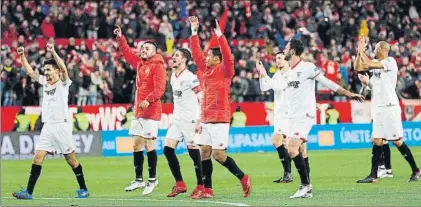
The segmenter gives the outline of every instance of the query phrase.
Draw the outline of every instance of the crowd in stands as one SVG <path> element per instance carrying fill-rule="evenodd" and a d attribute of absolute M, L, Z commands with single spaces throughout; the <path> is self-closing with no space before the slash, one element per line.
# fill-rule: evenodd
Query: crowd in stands
<path fill-rule="evenodd" d="M 13 1 L 2 1 L 1 32 L 2 37 L 1 54 L 1 82 L 2 106 L 21 105 L 38 105 L 42 98 L 42 87 L 25 74 L 16 52 L 17 46 L 25 46 L 29 62 L 36 71 L 42 74 L 42 61 L 51 57 L 42 46 L 40 39 L 56 44 L 56 51 L 65 59 L 70 77 L 73 81 L 70 91 L 69 103 L 80 105 L 133 102 L 135 70 L 121 57 L 112 32 L 116 24 L 121 26 L 124 34 L 133 48 L 139 47 L 139 40 L 151 39 L 157 42 L 160 53 L 166 57 L 169 75 L 171 71 L 171 53 L 190 37 L 190 27 L 187 17 L 191 15 L 197 15 L 201 22 L 199 34 L 204 46 L 212 33 L 215 25 L 214 20 L 220 16 L 225 9 L 229 9 L 228 19 L 224 33 L 229 40 L 237 40 L 237 44 L 231 48 L 235 59 L 235 68 L 236 74 L 233 78 L 231 89 L 232 101 L 269 101 L 273 99 L 272 92 L 262 92 L 259 87 L 258 74 L 255 68 L 255 61 L 261 59 L 271 75 L 275 72 L 274 54 L 285 46 L 286 42 L 292 38 L 299 38 L 307 45 L 302 59 L 315 62 L 325 73 L 327 77 L 351 91 L 358 92 L 361 86 L 353 66 L 357 37 L 363 35 L 369 36 L 372 51 L 376 42 L 383 40 L 391 43 L 391 55 L 397 59 L 399 70 L 397 93 L 400 98 L 411 99 L 420 99 L 421 93 L 421 2 L 414 0 L 382 0 L 292 1 L 258 0 L 254 1 L 196 1 L 190 0 L 168 1 L 155 0 L 141 1 Z M 318 85 L 318 99 L 341 101 L 347 100 Z M 167 89 L 163 97 L 164 102 L 172 102 L 171 86 L 167 83 Z M 67 38 L 65 45 L 57 41 L 63 38 Z M 195 65 L 191 64 L 189 69 L 195 71 Z M 256 39 L 265 44 L 252 43 Z"/>

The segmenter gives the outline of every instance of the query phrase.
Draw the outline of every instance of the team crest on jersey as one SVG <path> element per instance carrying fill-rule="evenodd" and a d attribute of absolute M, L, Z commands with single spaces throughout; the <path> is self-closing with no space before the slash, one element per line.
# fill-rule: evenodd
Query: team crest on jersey
<path fill-rule="evenodd" d="M 150 68 L 148 66 L 145 70 L 146 77 L 147 76 L 148 76 L 150 72 Z"/>
<path fill-rule="evenodd" d="M 291 81 L 288 83 L 288 87 L 299 88 L 300 81 Z"/>
<path fill-rule="evenodd" d="M 297 72 L 297 77 L 298 79 L 301 75 L 301 72 Z"/>
<path fill-rule="evenodd" d="M 51 95 L 51 96 L 55 94 L 56 88 L 50 90 L 46 90 L 45 92 L 47 95 Z"/>
<path fill-rule="evenodd" d="M 381 72 L 374 72 L 373 75 L 377 78 L 379 79 L 381 76 Z"/>

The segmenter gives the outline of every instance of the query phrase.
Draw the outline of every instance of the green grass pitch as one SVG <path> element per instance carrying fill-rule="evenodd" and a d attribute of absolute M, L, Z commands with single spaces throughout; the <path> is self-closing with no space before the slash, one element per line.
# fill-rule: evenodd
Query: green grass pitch
<path fill-rule="evenodd" d="M 230 154 L 241 168 L 252 177 L 252 195 L 248 198 L 243 198 L 239 181 L 225 169 L 214 161 L 213 183 L 215 199 L 193 201 L 187 196 L 195 186 L 195 178 L 192 163 L 188 155 L 180 155 L 179 158 L 184 179 L 188 186 L 189 190 L 187 194 L 182 194 L 174 198 L 166 198 L 174 182 L 165 158 L 160 155 L 158 163 L 158 176 L 160 184 L 155 192 L 148 196 L 141 196 L 141 191 L 126 192 L 122 189 L 133 179 L 132 157 L 108 158 L 80 158 L 84 171 L 91 197 L 83 200 L 73 199 L 77 185 L 74 175 L 63 159 L 45 160 L 41 176 L 34 192 L 34 200 L 17 200 L 11 197 L 12 192 L 26 186 L 31 164 L 30 160 L 19 161 L 1 160 L 1 206 L 31 205 L 78 206 L 88 205 L 103 206 L 107 205 L 126 206 L 139 206 L 143 205 L 152 206 L 218 205 L 230 206 L 263 205 L 279 206 L 288 205 L 358 205 L 362 206 L 377 205 L 383 206 L 388 205 L 400 206 L 405 205 L 421 206 L 421 182 L 407 183 L 410 173 L 410 168 L 397 150 L 392 148 L 392 165 L 395 177 L 391 179 L 381 179 L 378 184 L 355 184 L 356 180 L 362 178 L 368 174 L 371 153 L 371 149 L 335 151 L 313 151 L 309 153 L 314 198 L 292 200 L 287 198 L 295 192 L 299 184 L 298 174 L 293 170 L 295 182 L 288 184 L 276 184 L 271 181 L 280 177 L 282 171 L 280 162 L 275 153 Z M 421 148 L 411 148 L 417 161 L 421 164 Z M 143 174 L 147 177 L 147 165 L 145 165 Z"/>

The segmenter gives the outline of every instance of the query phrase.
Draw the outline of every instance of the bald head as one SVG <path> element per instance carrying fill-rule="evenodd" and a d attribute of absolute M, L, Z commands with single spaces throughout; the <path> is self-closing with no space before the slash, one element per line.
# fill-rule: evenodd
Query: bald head
<path fill-rule="evenodd" d="M 375 53 L 376 58 L 380 60 L 384 58 L 388 57 L 390 49 L 390 44 L 387 42 L 385 41 L 381 41 L 376 44 L 374 53 Z"/>
<path fill-rule="evenodd" d="M 390 44 L 385 41 L 381 41 L 377 44 L 379 44 L 379 47 L 383 48 L 382 49 L 387 51 L 388 53 L 390 50 Z"/>

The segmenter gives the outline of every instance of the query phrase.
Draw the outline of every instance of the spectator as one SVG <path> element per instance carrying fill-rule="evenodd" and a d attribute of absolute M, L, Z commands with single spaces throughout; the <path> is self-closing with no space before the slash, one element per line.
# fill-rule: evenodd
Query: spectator
<path fill-rule="evenodd" d="M 49 38 L 51 37 L 55 37 L 55 30 L 54 25 L 51 21 L 51 17 L 49 16 L 47 16 L 44 20 L 41 25 L 42 32 L 44 36 L 45 37 Z"/>
<path fill-rule="evenodd" d="M 184 47 L 183 39 L 188 39 L 190 32 L 189 23 L 184 17 L 198 14 L 201 22 L 199 37 L 207 40 L 213 32 L 214 19 L 220 16 L 225 7 L 228 8 L 228 19 L 224 33 L 230 39 L 235 62 L 236 75 L 233 79 L 231 89 L 232 101 L 271 101 L 270 91 L 262 94 L 253 77 L 254 63 L 257 59 L 261 59 L 269 70 L 268 74 L 272 76 L 274 55 L 291 38 L 301 38 L 306 46 L 302 59 L 314 62 L 330 76 L 332 80 L 356 92 L 361 86 L 353 68 L 352 59 L 355 54 L 354 46 L 358 34 L 368 34 L 371 41 L 371 49 L 378 40 L 389 41 L 392 47 L 390 55 L 396 57 L 401 72 L 397 86 L 397 94 L 402 98 L 416 97 L 416 87 L 415 80 L 419 79 L 421 71 L 421 44 L 419 4 L 414 1 L 401 1 L 397 3 L 380 4 L 350 0 L 331 3 L 322 1 L 303 2 L 299 1 L 264 1 L 260 4 L 254 1 L 234 1 L 210 2 L 185 1 L 175 2 L 157 0 L 152 2 L 136 1 L 40 1 L 5 1 L 2 6 L 1 29 L 3 40 L 1 56 L 2 81 L 0 85 L 3 106 L 16 104 L 37 105 L 42 99 L 42 86 L 32 80 L 25 80 L 26 74 L 20 72 L 21 65 L 16 57 L 16 47 L 26 45 L 30 63 L 35 70 L 42 74 L 41 63 L 48 57 L 37 38 L 48 38 L 49 42 L 57 38 L 70 38 L 68 43 L 56 43 L 56 49 L 65 60 L 73 83 L 69 91 L 69 103 L 83 105 L 95 103 L 127 103 L 133 99 L 136 71 L 122 60 L 114 42 L 112 30 L 115 24 L 121 25 L 131 47 L 136 47 L 139 40 L 154 39 L 162 52 L 170 57 L 172 47 Z M 346 100 L 328 92 L 322 100 Z M 163 101 L 172 102 L 171 87 L 167 87 Z M 326 61 L 334 62 L 334 74 L 327 65 Z M 90 40 L 78 40 L 74 38 L 90 38 Z M 196 66 L 191 66 L 192 71 Z"/>
<path fill-rule="evenodd" d="M 246 125 L 247 117 L 245 113 L 241 111 L 241 107 L 237 105 L 236 110 L 232 115 L 231 120 L 231 126 L 234 127 L 244 127 Z"/>
<path fill-rule="evenodd" d="M 421 80 L 416 80 L 414 84 L 408 87 L 405 92 L 408 94 L 407 98 L 414 99 L 420 99 L 421 97 Z"/>
<path fill-rule="evenodd" d="M 25 114 L 25 109 L 22 107 L 18 113 L 15 119 L 14 123 L 14 127 L 12 131 L 21 132 L 28 132 L 30 129 L 30 120 L 28 116 L 28 115 Z"/>
<path fill-rule="evenodd" d="M 90 124 L 88 119 L 84 113 L 83 112 L 81 107 L 78 107 L 77 112 L 74 116 L 73 121 L 73 131 L 88 131 L 90 127 Z"/>

